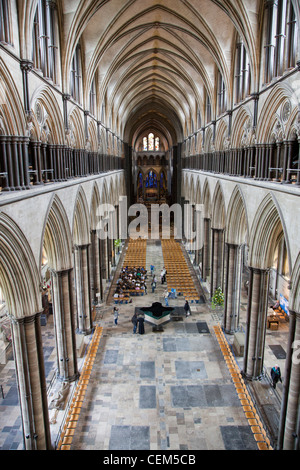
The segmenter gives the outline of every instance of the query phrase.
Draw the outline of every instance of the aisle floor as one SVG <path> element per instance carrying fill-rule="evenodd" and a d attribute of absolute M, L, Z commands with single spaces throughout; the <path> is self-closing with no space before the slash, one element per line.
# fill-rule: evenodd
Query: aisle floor
<path fill-rule="evenodd" d="M 148 282 L 148 296 L 134 297 L 132 303 L 120 305 L 120 315 L 118 325 L 114 325 L 111 305 L 99 309 L 95 322 L 104 329 L 71 447 L 72 450 L 220 450 L 256 450 L 257 446 L 212 327 L 219 322 L 218 315 L 205 304 L 192 304 L 192 316 L 164 324 L 163 331 L 155 332 L 150 324 L 145 323 L 145 335 L 133 334 L 131 318 L 136 307 L 151 306 L 155 300 L 164 304 L 163 293 L 166 288 L 159 283 L 153 295 Z M 22 431 L 13 358 L 0 367 L 0 378 L 4 394 L 0 401 L 0 449 L 23 449 Z M 266 336 L 265 363 L 267 368 L 272 367 L 276 361 L 284 371 L 284 351 L 288 329 L 288 323 L 280 326 L 279 331 L 268 331 Z M 43 333 L 44 349 L 47 380 L 51 379 L 56 364 L 53 325 L 50 320 Z M 161 247 L 154 243 L 147 246 L 147 270 L 153 263 L 158 278 L 163 262 Z M 273 389 L 266 385 L 263 391 L 269 407 L 275 398 Z M 183 307 L 183 299 L 179 297 L 169 301 L 170 306 Z M 50 425 L 54 443 L 59 424 Z M 241 326 L 245 325 L 245 303 L 241 313 Z M 282 348 L 283 354 L 278 356 L 278 345 Z M 281 383 L 277 388 L 280 395 L 282 388 Z"/>

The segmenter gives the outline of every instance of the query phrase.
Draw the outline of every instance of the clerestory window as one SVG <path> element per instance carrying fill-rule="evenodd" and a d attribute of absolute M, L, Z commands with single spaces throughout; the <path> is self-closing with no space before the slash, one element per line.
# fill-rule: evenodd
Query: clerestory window
<path fill-rule="evenodd" d="M 58 41 L 56 35 L 56 29 L 57 21 L 55 4 L 53 2 L 49 2 L 45 0 L 38 0 L 38 2 L 34 19 L 33 30 L 32 34 L 33 38 L 32 55 L 34 68 L 42 71 L 44 77 L 51 78 L 56 84 L 58 79 L 57 58 Z"/>
<path fill-rule="evenodd" d="M 10 11 L 9 4 L 8 0 L 0 0 L 0 41 L 8 44 L 12 44 L 11 30 L 10 19 Z"/>

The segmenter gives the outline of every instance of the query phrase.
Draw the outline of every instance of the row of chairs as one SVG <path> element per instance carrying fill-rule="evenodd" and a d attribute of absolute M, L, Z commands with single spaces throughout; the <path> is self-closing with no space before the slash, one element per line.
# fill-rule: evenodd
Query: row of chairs
<path fill-rule="evenodd" d="M 128 245 L 125 257 L 124 256 L 123 267 L 128 266 L 129 270 L 131 268 L 145 267 L 146 263 L 146 254 L 147 240 L 141 239 L 128 239 Z M 114 298 L 114 304 L 128 304 L 130 301 L 130 297 L 135 296 L 143 296 L 145 292 L 143 288 L 138 289 L 126 289 L 123 294 L 117 298 Z"/>
<path fill-rule="evenodd" d="M 143 266 L 143 268 L 146 264 L 146 254 L 147 240 L 143 239 L 129 239 L 128 243 L 128 247 L 126 253 L 123 264 L 123 266 L 127 266 L 131 268 L 134 267 Z"/>
<path fill-rule="evenodd" d="M 70 450 L 77 423 L 80 415 L 81 408 L 83 404 L 86 391 L 89 381 L 95 359 L 102 334 L 103 328 L 98 325 L 95 329 L 92 340 L 88 349 L 87 354 L 73 398 L 68 413 L 57 447 L 57 450 Z"/>
<path fill-rule="evenodd" d="M 167 240 L 161 240 L 163 253 L 164 263 L 167 273 L 167 285 L 174 288 L 179 295 L 183 295 L 185 299 L 192 303 L 199 303 L 200 298 L 199 293 L 196 288 L 186 261 L 180 244 L 173 239 Z"/>
<path fill-rule="evenodd" d="M 229 370 L 244 412 L 252 431 L 259 450 L 273 450 L 272 446 L 252 400 L 237 364 L 222 330 L 219 324 L 213 328 L 218 341 L 226 363 Z"/>

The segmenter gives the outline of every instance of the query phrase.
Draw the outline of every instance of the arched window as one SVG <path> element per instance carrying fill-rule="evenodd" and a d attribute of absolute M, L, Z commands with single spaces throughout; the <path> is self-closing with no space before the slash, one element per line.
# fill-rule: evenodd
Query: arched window
<path fill-rule="evenodd" d="M 159 151 L 160 145 L 160 141 L 159 137 L 155 137 L 153 133 L 149 133 L 147 137 L 143 137 L 143 151 Z"/>
<path fill-rule="evenodd" d="M 297 42 L 298 34 L 298 27 L 295 13 L 294 8 L 291 2 L 289 2 L 289 10 L 287 18 L 287 29 L 286 33 L 287 41 L 287 52 L 286 56 L 287 58 L 287 62 L 286 67 L 288 68 L 295 67 L 296 65 Z"/>
<path fill-rule="evenodd" d="M 150 151 L 154 151 L 154 134 L 152 133 L 151 132 L 148 136 L 148 150 Z"/>
<path fill-rule="evenodd" d="M 0 0 L 0 41 L 9 44 L 13 43 L 12 42 L 11 34 L 10 21 L 10 13 L 9 4 L 8 0 Z"/>
<path fill-rule="evenodd" d="M 143 140 L 143 151 L 147 151 L 148 149 L 148 141 L 147 137 L 144 137 Z"/>
<path fill-rule="evenodd" d="M 250 94 L 251 78 L 251 73 L 249 57 L 246 49 L 242 41 L 243 40 L 239 40 L 237 44 L 236 52 L 235 69 L 235 102 L 238 103 L 246 98 Z"/>
<path fill-rule="evenodd" d="M 76 47 L 73 58 L 72 63 L 70 75 L 70 91 L 73 98 L 79 103 L 80 103 L 80 98 L 81 76 L 81 49 L 79 43 Z"/>
<path fill-rule="evenodd" d="M 57 82 L 58 75 L 57 72 L 57 41 L 55 32 L 56 20 L 56 12 L 54 3 L 43 0 L 38 0 L 38 3 L 34 19 L 33 32 L 33 45 L 32 56 L 34 68 L 41 70 L 44 77 L 51 78 L 53 82 Z"/>
<path fill-rule="evenodd" d="M 139 189 L 142 189 L 143 187 L 143 176 L 141 172 L 140 171 L 138 178 L 138 185 Z"/>
<path fill-rule="evenodd" d="M 273 78 L 282 76 L 285 70 L 296 65 L 297 37 L 297 29 L 298 27 L 294 9 L 291 0 L 277 0 L 277 2 L 274 1 L 266 3 L 266 14 L 267 18 L 266 23 L 265 50 L 265 84 L 269 83 Z"/>
<path fill-rule="evenodd" d="M 226 93 L 225 83 L 222 75 L 219 71 L 218 74 L 218 110 L 219 114 L 225 113 L 227 104 Z"/>
<path fill-rule="evenodd" d="M 206 97 L 206 122 L 208 123 L 212 120 L 211 107 L 211 103 L 210 98 L 207 92 Z"/>
<path fill-rule="evenodd" d="M 95 116 L 96 114 L 96 93 L 95 76 L 94 78 L 91 85 L 90 94 L 90 110 L 91 114 Z"/>

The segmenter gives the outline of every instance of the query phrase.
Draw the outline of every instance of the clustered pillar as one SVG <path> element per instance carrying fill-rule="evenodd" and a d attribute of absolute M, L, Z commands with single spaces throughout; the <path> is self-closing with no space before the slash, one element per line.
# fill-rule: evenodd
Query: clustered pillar
<path fill-rule="evenodd" d="M 277 446 L 279 450 L 300 450 L 300 423 L 299 419 L 300 413 L 300 362 L 299 358 L 300 338 L 300 314 L 291 310 L 289 312 L 289 336 L 287 348 L 287 355 L 283 383 L 283 392 Z"/>
<path fill-rule="evenodd" d="M 73 287 L 73 268 L 60 271 L 52 271 L 52 286 L 55 328 L 56 337 L 58 378 L 62 381 L 70 382 L 74 381 L 78 376 L 75 331 L 74 310 Z"/>
<path fill-rule="evenodd" d="M 232 334 L 237 330 L 239 319 L 240 292 L 241 282 L 242 261 L 241 256 L 241 249 L 239 245 L 226 243 L 226 283 L 224 291 L 225 295 L 224 310 L 224 329 L 226 333 Z"/>
<path fill-rule="evenodd" d="M 250 273 L 248 297 L 247 316 L 247 323 L 244 360 L 244 374 L 250 380 L 259 378 L 262 374 L 263 370 L 263 362 L 265 341 L 265 337 L 267 310 L 269 272 L 268 270 L 249 267 Z"/>
<path fill-rule="evenodd" d="M 12 318 L 12 323 L 13 343 L 19 394 L 23 426 L 25 450 L 42 450 L 51 448 L 51 444 L 48 415 L 48 408 L 44 364 L 40 320 L 41 311 L 37 314 L 19 319 Z"/>
<path fill-rule="evenodd" d="M 212 257 L 211 268 L 212 266 L 211 273 L 211 295 L 212 297 L 215 291 L 219 287 L 223 288 L 223 256 L 224 234 L 224 230 L 222 229 L 212 228 Z"/>
<path fill-rule="evenodd" d="M 91 306 L 90 283 L 89 253 L 90 245 L 74 245 L 75 273 L 77 308 L 77 332 L 86 335 L 91 333 L 93 328 L 92 325 L 92 311 Z"/>

